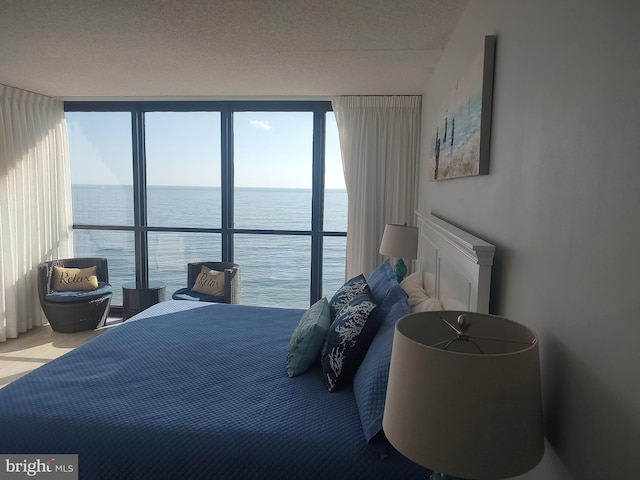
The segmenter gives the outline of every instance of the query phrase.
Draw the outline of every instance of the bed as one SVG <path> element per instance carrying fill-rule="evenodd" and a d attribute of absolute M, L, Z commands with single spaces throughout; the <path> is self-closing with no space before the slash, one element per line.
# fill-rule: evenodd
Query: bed
<path fill-rule="evenodd" d="M 0 390 L 0 454 L 78 455 L 80 479 L 304 478 L 309 479 L 345 478 L 358 479 L 427 479 L 428 471 L 404 458 L 385 441 L 381 423 L 394 323 L 409 311 L 407 299 L 386 261 L 367 280 L 380 323 L 350 383 L 329 393 L 323 364 L 317 360 L 302 374 L 289 378 L 284 365 L 292 335 L 306 310 L 176 301 L 162 302 Z M 442 294 L 449 305 L 467 301 L 469 307 L 488 305 L 487 253 L 491 246 L 430 215 L 419 219 L 421 256 L 416 265 L 428 291 Z M 483 250 L 481 273 L 477 249 Z"/>

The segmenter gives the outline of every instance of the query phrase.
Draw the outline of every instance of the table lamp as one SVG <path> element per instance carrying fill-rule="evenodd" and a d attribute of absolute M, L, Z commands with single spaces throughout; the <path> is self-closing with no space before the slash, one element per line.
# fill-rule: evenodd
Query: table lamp
<path fill-rule="evenodd" d="M 418 227 L 395 224 L 386 224 L 380 246 L 379 253 L 386 256 L 398 258 L 394 268 L 394 272 L 399 283 L 403 280 L 407 272 L 407 268 L 402 258 L 411 259 L 417 259 L 418 231 Z"/>
<path fill-rule="evenodd" d="M 532 469 L 541 459 L 544 451 L 538 340 L 535 334 L 523 325 L 498 316 L 457 311 L 412 313 L 400 319 L 395 329 L 383 422 L 383 428 L 389 442 L 407 458 L 433 471 L 432 479 L 460 478 L 481 480 L 513 477 Z"/>

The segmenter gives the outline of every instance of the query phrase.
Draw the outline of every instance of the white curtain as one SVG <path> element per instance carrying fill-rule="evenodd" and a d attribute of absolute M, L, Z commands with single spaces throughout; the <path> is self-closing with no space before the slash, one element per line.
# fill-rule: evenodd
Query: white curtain
<path fill-rule="evenodd" d="M 4 341 L 46 321 L 40 307 L 37 290 L 36 272 L 38 263 L 46 260 L 70 257 L 72 252 L 71 235 L 72 224 L 69 155 L 67 131 L 62 102 L 47 97 L 0 84 L 0 341 Z"/>
<path fill-rule="evenodd" d="M 382 259 L 378 252 L 385 224 L 394 223 L 414 225 L 414 216 L 419 155 L 421 112 L 421 96 L 343 96 L 332 99 L 339 135 L 348 199 L 348 208 L 346 276 L 350 278 L 361 273 L 369 275 Z"/>

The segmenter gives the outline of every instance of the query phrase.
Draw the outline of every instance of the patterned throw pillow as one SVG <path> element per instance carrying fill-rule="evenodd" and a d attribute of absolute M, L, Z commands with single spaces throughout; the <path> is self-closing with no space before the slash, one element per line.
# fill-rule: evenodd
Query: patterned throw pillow
<path fill-rule="evenodd" d="M 303 315 L 292 336 L 289 345 L 287 359 L 287 372 L 289 377 L 293 377 L 304 373 L 318 358 L 330 325 L 330 311 L 328 302 L 326 298 L 322 298 L 308 309 Z"/>
<path fill-rule="evenodd" d="M 321 357 L 323 373 L 327 382 L 329 391 L 334 391 L 349 383 L 355 374 L 379 328 L 379 321 L 377 313 L 377 307 L 368 293 L 362 293 L 354 297 L 343 307 L 330 327 L 326 338 Z"/>
<path fill-rule="evenodd" d="M 363 293 L 371 293 L 364 275 L 361 274 L 350 279 L 341 286 L 334 295 L 329 303 L 331 310 L 331 320 L 335 319 L 340 310 L 352 299 L 357 295 Z"/>
<path fill-rule="evenodd" d="M 96 271 L 96 266 L 89 267 L 84 269 L 78 268 L 66 268 L 53 265 L 53 279 L 52 290 L 57 291 L 79 291 L 94 290 L 98 288 L 98 281 Z"/>
<path fill-rule="evenodd" d="M 201 271 L 196 280 L 191 290 L 196 292 L 213 296 L 224 296 L 224 272 L 213 270 L 203 265 Z"/>

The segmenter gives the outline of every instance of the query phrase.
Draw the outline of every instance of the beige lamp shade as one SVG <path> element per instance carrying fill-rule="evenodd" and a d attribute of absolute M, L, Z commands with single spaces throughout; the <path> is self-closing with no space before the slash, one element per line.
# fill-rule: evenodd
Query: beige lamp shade
<path fill-rule="evenodd" d="M 383 422 L 383 429 L 390 443 L 407 458 L 432 470 L 457 477 L 481 480 L 513 477 L 532 469 L 541 459 L 544 451 L 538 342 L 536 335 L 523 325 L 501 317 L 467 312 L 446 311 L 410 314 L 399 320 L 395 330 Z"/>
<path fill-rule="evenodd" d="M 418 232 L 418 227 L 394 224 L 386 224 L 379 251 L 380 254 L 390 257 L 409 259 L 417 259 Z"/>

